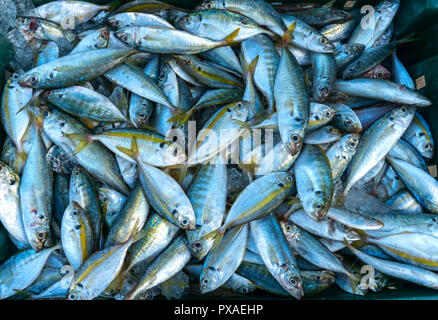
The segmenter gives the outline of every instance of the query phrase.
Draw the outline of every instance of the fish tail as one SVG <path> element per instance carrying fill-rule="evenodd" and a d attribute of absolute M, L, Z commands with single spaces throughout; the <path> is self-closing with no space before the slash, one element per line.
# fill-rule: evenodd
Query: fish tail
<path fill-rule="evenodd" d="M 240 126 L 240 127 L 250 130 L 252 133 L 252 126 L 244 121 L 242 121 L 237 119 L 233 119 L 231 120 Z"/>
<path fill-rule="evenodd" d="M 13 289 L 13 291 L 24 299 L 26 300 L 31 299 L 32 295 L 32 294 L 27 292 L 23 290 Z"/>
<path fill-rule="evenodd" d="M 74 157 L 75 156 L 79 153 L 87 146 L 91 143 L 92 140 L 91 135 L 90 135 L 86 133 L 70 133 L 68 134 L 64 133 L 64 137 L 65 136 L 70 139 L 79 141 L 79 143 L 75 150 L 74 150 L 72 154 L 70 154 L 70 158 Z"/>
<path fill-rule="evenodd" d="M 225 45 L 230 45 L 234 44 L 235 40 L 235 39 L 240 31 L 240 28 L 237 28 L 237 29 L 224 38 L 223 41 Z"/>
<path fill-rule="evenodd" d="M 290 41 L 294 39 L 294 35 L 293 34 L 295 30 L 296 26 L 296 22 L 294 22 L 288 26 L 287 30 L 283 35 L 280 44 L 282 48 L 285 47 L 287 47 Z"/>

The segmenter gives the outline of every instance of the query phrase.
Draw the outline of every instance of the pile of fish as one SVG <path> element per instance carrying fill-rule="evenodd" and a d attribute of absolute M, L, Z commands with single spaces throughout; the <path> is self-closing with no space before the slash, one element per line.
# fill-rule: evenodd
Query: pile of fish
<path fill-rule="evenodd" d="M 31 14 L 17 17 L 15 29 L 37 53 L 29 70 L 13 70 L 2 92 L 1 121 L 7 136 L 2 149 L 0 167 L 0 219 L 17 251 L 0 265 L 0 298 L 91 300 L 97 298 L 150 299 L 161 293 L 171 299 L 201 294 L 244 295 L 260 289 L 276 295 L 299 299 L 316 294 L 335 284 L 345 291 L 357 295 L 381 291 L 396 278 L 438 290 L 438 185 L 426 166 L 434 154 L 434 144 L 427 122 L 418 112 L 432 103 L 416 91 L 413 81 L 396 54 L 396 47 L 414 38 L 394 39 L 392 22 L 400 4 L 398 0 L 384 0 L 374 8 L 374 24 L 364 24 L 360 8 L 346 11 L 333 8 L 331 3 L 270 4 L 261 0 L 204 0 L 192 12 L 158 1 L 140 1 L 104 6 L 78 1 L 53 1 L 35 8 Z M 67 53 L 61 43 L 66 41 L 72 46 Z M 372 270 L 372 276 L 364 280 L 364 270 Z"/>

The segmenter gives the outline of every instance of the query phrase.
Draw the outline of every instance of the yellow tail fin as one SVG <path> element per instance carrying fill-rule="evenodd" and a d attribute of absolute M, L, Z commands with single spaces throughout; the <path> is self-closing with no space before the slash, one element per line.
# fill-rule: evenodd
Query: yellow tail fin
<path fill-rule="evenodd" d="M 223 39 L 224 43 L 227 45 L 231 45 L 235 42 L 234 40 L 237 36 L 240 31 L 240 28 L 237 28 L 237 29 Z"/>

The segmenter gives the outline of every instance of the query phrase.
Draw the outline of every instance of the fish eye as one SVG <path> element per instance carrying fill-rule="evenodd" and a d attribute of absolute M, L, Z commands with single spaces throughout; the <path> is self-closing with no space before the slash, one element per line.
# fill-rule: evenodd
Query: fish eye
<path fill-rule="evenodd" d="M 346 125 L 349 126 L 353 124 L 353 121 L 350 119 L 346 119 L 345 122 Z"/>
<path fill-rule="evenodd" d="M 209 2 L 205 5 L 206 9 L 212 9 L 213 5 L 212 7 L 212 3 Z"/>
<path fill-rule="evenodd" d="M 241 102 L 240 102 L 235 106 L 239 109 L 243 107 L 241 106 L 243 106 Z"/>
<path fill-rule="evenodd" d="M 188 225 L 188 220 L 187 219 L 183 219 L 181 222 L 182 225 L 184 226 Z"/>
<path fill-rule="evenodd" d="M 202 246 L 201 242 L 197 241 L 196 242 L 195 241 L 193 245 L 194 247 L 194 248 L 199 250 L 199 248 L 200 250 Z"/>
<path fill-rule="evenodd" d="M 30 80 L 32 83 L 36 83 L 38 81 L 38 77 L 34 75 L 35 76 L 32 76 Z"/>
<path fill-rule="evenodd" d="M 242 293 L 248 293 L 248 289 L 246 287 L 242 287 L 241 289 Z"/>
<path fill-rule="evenodd" d="M 408 111 L 406 107 L 401 107 L 400 110 L 402 113 L 406 113 Z"/>
<path fill-rule="evenodd" d="M 287 176 L 286 179 L 287 180 L 291 182 L 292 180 L 293 182 L 293 178 L 291 176 Z"/>
<path fill-rule="evenodd" d="M 321 277 L 318 275 L 314 277 L 314 280 L 318 282 L 321 280 Z"/>
<path fill-rule="evenodd" d="M 319 204 L 315 206 L 316 209 L 320 209 L 323 207 Z"/>
<path fill-rule="evenodd" d="M 277 185 L 281 188 L 284 188 L 286 186 L 282 183 L 280 183 Z"/>
<path fill-rule="evenodd" d="M 140 112 L 139 114 L 138 112 L 138 117 L 141 119 L 145 119 L 146 117 L 145 113 L 144 112 Z"/>
<path fill-rule="evenodd" d="M 287 224 L 285 228 L 287 232 L 293 231 L 292 230 L 292 226 L 289 224 Z"/>
<path fill-rule="evenodd" d="M 64 127 L 65 126 L 65 122 L 63 121 L 62 120 L 59 124 L 59 127 Z"/>
<path fill-rule="evenodd" d="M 424 146 L 424 149 L 427 150 L 431 150 L 432 146 L 430 143 L 426 143 Z"/>
<path fill-rule="evenodd" d="M 78 213 L 78 211 L 77 210 L 73 210 L 72 213 L 75 217 Z"/>
<path fill-rule="evenodd" d="M 209 281 L 207 280 L 209 279 L 203 279 L 202 282 L 204 285 L 207 285 Z"/>
<path fill-rule="evenodd" d="M 292 135 L 291 137 L 292 141 L 297 142 L 299 141 L 299 136 L 295 134 L 296 135 Z"/>
<path fill-rule="evenodd" d="M 202 69 L 201 65 L 200 67 L 199 65 L 197 68 L 198 71 L 201 71 Z"/>
<path fill-rule="evenodd" d="M 128 40 L 128 36 L 126 35 L 125 34 L 122 38 L 123 41 L 127 42 Z"/>
<path fill-rule="evenodd" d="M 382 72 L 378 72 L 377 75 L 378 78 L 383 78 L 384 77 L 384 73 Z"/>
<path fill-rule="evenodd" d="M 105 34 L 101 33 L 99 36 L 99 38 L 103 40 L 107 38 L 106 37 Z"/>
<path fill-rule="evenodd" d="M 19 76 L 17 73 L 14 73 L 12 77 L 12 78 L 16 80 L 17 78 L 18 80 Z"/>
<path fill-rule="evenodd" d="M 325 115 L 327 118 L 331 116 L 331 112 L 327 111 L 325 114 Z"/>
<path fill-rule="evenodd" d="M 294 278 L 290 278 L 288 282 L 289 282 L 289 284 L 294 286 L 295 285 L 297 284 L 296 280 Z"/>
<path fill-rule="evenodd" d="M 36 235 L 39 240 L 41 240 L 45 238 L 46 234 L 46 232 L 38 232 Z"/>
<path fill-rule="evenodd" d="M 319 43 L 322 45 L 324 45 L 328 43 L 328 42 L 327 38 L 323 37 L 322 36 L 319 40 Z"/>
<path fill-rule="evenodd" d="M 0 173 L 3 169 L 3 166 L 1 164 L 0 167 Z"/>
<path fill-rule="evenodd" d="M 14 181 L 16 180 L 11 178 L 9 179 L 8 180 L 8 184 L 10 185 L 14 185 L 16 181 Z"/>
<path fill-rule="evenodd" d="M 46 118 L 49 118 L 51 116 L 51 112 L 47 110 L 46 110 L 43 115 L 45 119 Z"/>
<path fill-rule="evenodd" d="M 74 174 L 75 174 L 76 177 L 78 177 L 80 173 L 77 169 Z"/>
<path fill-rule="evenodd" d="M 72 293 L 73 294 L 71 294 L 67 297 L 71 300 L 75 300 L 76 296 L 76 295 Z"/>
<path fill-rule="evenodd" d="M 187 59 L 185 61 L 186 64 L 191 65 L 192 63 L 192 61 Z"/>
<path fill-rule="evenodd" d="M 350 142 L 349 145 L 350 148 L 355 148 L 356 147 L 356 143 L 354 142 Z"/>
<path fill-rule="evenodd" d="M 46 96 L 51 96 L 53 92 L 54 91 L 46 91 L 45 95 L 46 93 Z"/>
<path fill-rule="evenodd" d="M 76 225 L 75 228 L 77 230 L 79 230 L 81 227 L 81 225 Z"/>

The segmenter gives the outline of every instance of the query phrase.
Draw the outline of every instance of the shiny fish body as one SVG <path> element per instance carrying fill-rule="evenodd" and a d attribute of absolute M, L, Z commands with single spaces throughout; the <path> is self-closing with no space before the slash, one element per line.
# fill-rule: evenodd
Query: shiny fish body
<path fill-rule="evenodd" d="M 135 235 L 143 228 L 149 213 L 149 205 L 140 184 L 138 184 L 131 192 L 124 205 L 108 232 L 108 233 L 104 247 L 108 248 L 114 245 L 126 242 L 131 237 Z"/>
<path fill-rule="evenodd" d="M 438 276 L 433 272 L 418 267 L 412 266 L 398 262 L 390 261 L 382 259 L 375 258 L 371 256 L 367 255 L 351 246 L 349 248 L 354 254 L 359 259 L 366 264 L 370 265 L 379 271 L 392 277 L 398 278 L 431 288 L 438 289 Z"/>
<path fill-rule="evenodd" d="M 338 71 L 343 71 L 343 69 L 347 66 L 358 57 L 359 57 L 365 48 L 365 46 L 361 44 L 343 44 L 336 48 L 334 55 Z"/>
<path fill-rule="evenodd" d="M 335 110 L 335 115 L 333 119 L 333 124 L 343 131 L 350 133 L 360 133 L 362 130 L 362 126 L 360 121 L 358 117 L 352 109 L 348 106 L 342 103 L 336 103 L 329 106 Z"/>
<path fill-rule="evenodd" d="M 388 160 L 391 165 L 407 187 L 421 204 L 428 210 L 434 213 L 438 213 L 438 181 L 426 172 L 419 168 L 409 163 L 396 159 L 388 157 Z"/>
<path fill-rule="evenodd" d="M 302 69 L 291 53 L 285 48 L 283 48 L 275 80 L 274 94 L 278 120 L 278 125 L 282 141 L 287 147 L 292 155 L 297 154 L 301 149 L 304 138 L 304 133 L 307 126 L 309 115 L 309 107 L 310 103 L 308 98 Z"/>
<path fill-rule="evenodd" d="M 53 173 L 49 166 L 45 157 L 47 151 L 38 130 L 33 138 L 33 142 L 23 169 L 22 177 L 19 189 L 22 218 L 28 241 L 36 251 L 42 250 L 43 248 L 51 245 L 51 236 L 50 225 L 52 217 L 53 185 Z"/>
<path fill-rule="evenodd" d="M 381 100 L 400 104 L 421 107 L 427 107 L 432 103 L 426 98 L 415 91 L 406 87 L 386 80 L 374 79 L 354 79 L 349 81 L 339 80 L 335 81 L 335 89 L 339 92 L 358 97 Z"/>
<path fill-rule="evenodd" d="M 82 39 L 71 52 L 70 54 L 73 54 L 90 50 L 101 48 L 107 48 L 109 41 L 109 30 L 105 28 L 97 30 L 96 31 Z"/>
<path fill-rule="evenodd" d="M 337 141 L 342 138 L 342 133 L 336 128 L 332 126 L 328 125 L 328 126 L 323 127 L 314 131 L 312 131 L 306 134 L 304 141 L 305 144 L 310 144 L 317 145 L 336 142 Z"/>
<path fill-rule="evenodd" d="M 21 212 L 19 191 L 20 179 L 19 175 L 13 169 L 3 162 L 0 162 L 0 214 L 0 218 L 1 222 L 10 235 L 22 243 L 28 243 L 28 239 L 23 225 Z"/>
<path fill-rule="evenodd" d="M 48 101 L 66 112 L 76 116 L 90 120 L 102 122 L 124 122 L 126 119 L 122 112 L 106 97 L 92 90 L 79 86 L 74 86 L 66 88 L 53 90 L 45 93 Z"/>
<path fill-rule="evenodd" d="M 326 54 L 312 53 L 313 89 L 313 99 L 317 102 L 323 103 L 328 97 L 333 88 L 334 83 L 336 79 L 336 62 L 333 54 Z"/>
<path fill-rule="evenodd" d="M 412 120 L 414 115 L 414 110 L 411 108 L 401 107 L 392 111 L 381 118 L 370 127 L 365 133 L 361 139 L 360 143 L 351 163 L 344 191 L 344 195 L 346 195 L 353 185 L 358 181 L 371 169 L 380 161 L 381 161 L 402 136 Z"/>
<path fill-rule="evenodd" d="M 59 48 L 56 42 L 52 41 L 49 41 L 45 44 L 43 44 L 37 53 L 33 67 L 37 67 L 49 62 L 50 62 L 59 58 Z"/>
<path fill-rule="evenodd" d="M 100 12 L 109 10 L 109 6 L 105 6 L 99 5 L 94 4 L 83 1 L 60 1 L 56 2 L 50 2 L 37 7 L 34 11 L 36 15 L 47 19 L 57 23 L 61 23 L 67 16 L 72 15 L 74 16 L 76 22 L 81 24 L 87 22 L 95 16 Z"/>
<path fill-rule="evenodd" d="M 302 49 L 308 50 L 313 52 L 326 53 L 333 53 L 335 48 L 326 37 L 313 28 L 302 21 L 298 19 L 291 15 L 285 14 L 280 15 L 288 28 L 295 21 L 296 25 L 293 35 L 293 39 L 291 39 L 291 43 L 296 46 Z"/>
<path fill-rule="evenodd" d="M 202 293 L 206 293 L 212 291 L 221 286 L 232 276 L 238 267 L 242 260 L 245 252 L 249 229 L 247 224 L 230 229 L 230 230 L 226 232 L 219 245 L 211 250 L 208 254 L 203 265 L 200 277 L 200 289 Z"/>
<path fill-rule="evenodd" d="M 297 268 L 295 259 L 282 232 L 279 224 L 273 215 L 269 215 L 265 217 L 251 222 L 250 225 L 251 234 L 253 235 L 257 248 L 264 263 L 272 275 L 288 293 L 298 299 L 301 299 L 304 293 L 301 279 Z"/>
<path fill-rule="evenodd" d="M 40 89 L 51 89 L 71 86 L 95 79 L 109 70 L 123 63 L 134 51 L 130 49 L 96 49 L 65 56 L 35 68 L 25 73 L 19 81 L 19 85 Z"/>
<path fill-rule="evenodd" d="M 256 167 L 254 171 L 254 175 L 267 175 L 273 172 L 284 171 L 288 171 L 293 165 L 298 157 L 298 155 L 292 156 L 282 142 L 279 142 L 262 158 L 258 161 L 256 161 Z"/>
<path fill-rule="evenodd" d="M 210 9 L 216 9 L 232 11 L 248 17 L 249 18 L 259 25 L 264 26 L 278 35 L 282 36 L 286 29 L 287 29 L 280 15 L 274 10 L 270 4 L 262 0 L 205 0 L 196 8 L 201 10 Z"/>
<path fill-rule="evenodd" d="M 20 252 L 10 258 L 0 266 L 0 299 L 4 299 L 16 294 L 16 290 L 22 290 L 29 286 L 40 274 L 46 262 L 53 251 L 59 249 L 60 245 L 59 245 L 36 252 L 32 249 L 28 249 Z"/>
<path fill-rule="evenodd" d="M 136 47 L 140 50 L 153 53 L 166 54 L 196 54 L 219 47 L 224 46 L 229 44 L 226 40 L 216 41 L 190 34 L 190 33 L 172 28 L 157 26 L 150 26 L 148 27 L 128 27 L 122 28 L 116 31 L 116 36 L 123 41 L 128 44 Z"/>
<path fill-rule="evenodd" d="M 70 202 L 74 201 L 84 210 L 87 217 L 88 217 L 92 232 L 93 248 L 97 248 L 100 240 L 101 235 L 102 219 L 98 200 L 97 191 L 93 180 L 89 174 L 80 166 L 76 166 L 71 175 L 70 179 L 69 198 Z"/>
<path fill-rule="evenodd" d="M 392 68 L 394 79 L 395 82 L 405 86 L 411 89 L 415 90 L 416 86 L 413 80 L 404 66 L 397 56 L 395 50 L 394 50 L 392 54 Z"/>
<path fill-rule="evenodd" d="M 80 152 L 76 154 L 74 158 L 76 162 L 84 167 L 91 174 L 109 186 L 124 194 L 128 194 L 128 188 L 120 175 L 119 169 L 114 155 L 98 142 L 91 142 L 84 147 Z M 74 153 L 80 142 L 65 135 L 71 133 L 88 134 L 89 130 L 77 120 L 56 110 L 53 109 L 46 112 L 44 120 L 44 131 L 53 142 L 59 145 L 68 153 Z M 62 135 L 58 134 L 61 132 L 65 133 Z M 100 155 L 97 159 L 96 154 Z"/>
<path fill-rule="evenodd" d="M 294 187 L 294 180 L 291 174 L 284 172 L 273 172 L 254 181 L 250 184 L 242 191 L 234 202 L 221 229 L 224 230 L 231 227 L 249 222 L 253 220 L 258 219 L 268 214 L 278 207 L 286 196 L 291 192 Z"/>
<path fill-rule="evenodd" d="M 140 293 L 161 283 L 167 280 L 177 273 L 182 270 L 184 266 L 188 263 L 191 257 L 189 248 L 186 240 L 180 236 L 173 241 L 166 250 L 161 253 L 152 263 L 148 265 L 142 277 L 136 286 L 125 298 L 125 300 L 133 300 Z"/>
<path fill-rule="evenodd" d="M 69 262 L 76 271 L 93 251 L 94 237 L 92 226 L 86 213 L 79 204 L 73 201 L 67 207 L 62 219 L 61 230 L 61 240 L 64 252 Z"/>
<path fill-rule="evenodd" d="M 121 271 L 126 254 L 134 239 L 131 239 L 127 242 L 110 247 L 94 253 L 83 263 L 77 271 L 68 291 L 67 300 L 91 300 L 100 295 L 117 276 Z"/>
<path fill-rule="evenodd" d="M 326 26 L 322 28 L 320 32 L 324 36 L 330 41 L 340 41 L 348 39 L 353 31 L 356 25 L 356 21 L 353 19 L 342 23 L 332 24 Z"/>
<path fill-rule="evenodd" d="M 126 201 L 126 197 L 116 191 L 106 187 L 100 187 L 98 190 L 99 203 L 104 220 L 108 228 L 112 225 L 115 219 L 119 213 L 123 206 Z"/>
<path fill-rule="evenodd" d="M 424 160 L 415 148 L 403 139 L 400 139 L 392 148 L 389 152 L 387 156 L 408 162 L 422 169 L 426 172 L 428 172 L 428 168 Z"/>
<path fill-rule="evenodd" d="M 108 18 L 108 23 L 113 27 L 118 29 L 126 27 L 141 26 L 161 26 L 169 28 L 175 28 L 168 21 L 156 15 L 148 13 L 136 12 L 122 12 L 124 13 L 115 14 Z"/>
<path fill-rule="evenodd" d="M 254 72 L 254 82 L 258 89 L 262 92 L 266 99 L 268 104 L 269 110 L 273 111 L 274 105 L 274 90 L 276 74 L 279 61 L 279 56 L 272 40 L 268 37 L 264 35 L 259 35 L 242 42 L 241 50 L 246 62 L 248 65 L 259 55 L 257 65 Z"/>
<path fill-rule="evenodd" d="M 323 245 L 311 235 L 304 230 L 295 225 L 290 222 L 280 222 L 281 227 L 291 249 L 294 253 L 301 256 L 305 259 L 319 267 L 336 272 L 345 274 L 349 276 L 351 275 L 344 267 L 339 259 L 334 255 Z"/>
<path fill-rule="evenodd" d="M 221 226 L 225 210 L 226 203 L 227 175 L 225 163 L 221 163 L 221 157 L 219 156 L 215 164 L 210 164 L 202 165 L 191 184 L 189 189 L 187 195 L 193 206 L 196 217 L 196 225 L 200 227 L 194 231 L 187 231 L 187 238 L 193 255 L 199 260 L 203 259 L 213 246 L 213 242 L 206 239 L 202 239 L 202 237 L 212 231 L 217 229 Z"/>
<path fill-rule="evenodd" d="M 368 48 L 372 47 L 377 40 L 382 36 L 389 26 L 398 10 L 400 4 L 400 0 L 385 0 L 380 3 L 375 9 L 376 13 L 373 18 L 374 23 L 371 27 L 363 28 L 362 24 L 358 25 L 350 38 L 348 42 L 351 43 L 359 43 L 364 45 Z"/>
<path fill-rule="evenodd" d="M 310 216 L 317 221 L 319 221 L 323 219 L 331 205 L 334 190 L 332 174 L 329 161 L 324 152 L 319 146 L 306 145 L 300 155 L 294 166 L 294 170 L 297 186 L 297 190 L 305 211 Z"/>
<path fill-rule="evenodd" d="M 338 241 L 343 241 L 345 237 L 348 241 L 355 241 L 360 239 L 359 234 L 354 231 L 349 230 L 348 228 L 341 224 L 327 217 L 321 221 L 317 222 L 307 215 L 304 210 L 299 210 L 291 215 L 289 218 L 290 221 L 304 229 L 312 234 L 325 238 Z"/>
<path fill-rule="evenodd" d="M 246 17 L 230 11 L 218 10 L 203 10 L 188 14 L 182 17 L 178 22 L 179 27 L 183 30 L 187 31 L 195 35 L 213 40 L 220 41 L 237 29 L 239 29 L 239 33 L 234 40 L 239 42 L 261 33 L 270 34 L 270 32 L 260 27 L 250 19 Z"/>
<path fill-rule="evenodd" d="M 4 88 L 2 96 L 1 115 L 3 127 L 10 138 L 14 143 L 19 152 L 23 152 L 22 141 L 30 124 L 30 120 L 27 112 L 24 110 L 18 113 L 19 110 L 27 104 L 32 97 L 32 89 L 20 86 L 18 82 L 20 78 L 20 75 L 15 73 L 11 77 Z"/>
<path fill-rule="evenodd" d="M 105 77 L 109 80 L 126 89 L 142 97 L 157 103 L 163 104 L 164 105 L 171 109 L 174 109 L 174 107 L 170 102 L 167 97 L 154 81 L 141 70 L 138 68 L 124 64 L 120 66 L 109 71 L 105 73 Z"/>
<path fill-rule="evenodd" d="M 127 268 L 129 270 L 136 265 L 142 262 L 149 263 L 165 249 L 180 229 L 178 227 L 164 219 L 156 213 L 152 213 L 149 217 L 145 225 L 142 230 L 147 230 L 145 235 L 133 245 L 131 253 L 129 257 L 129 262 Z"/>
<path fill-rule="evenodd" d="M 404 190 L 395 194 L 384 203 L 388 205 L 392 208 L 392 209 L 396 211 L 416 213 L 422 213 L 422 209 L 423 210 L 421 206 L 415 198 L 409 191 L 405 190 Z"/>
<path fill-rule="evenodd" d="M 137 161 L 137 166 L 140 180 L 146 195 L 148 202 L 162 217 L 184 229 L 194 230 L 195 226 L 195 214 L 192 205 L 180 185 L 169 175 L 161 170 L 142 162 Z"/>

